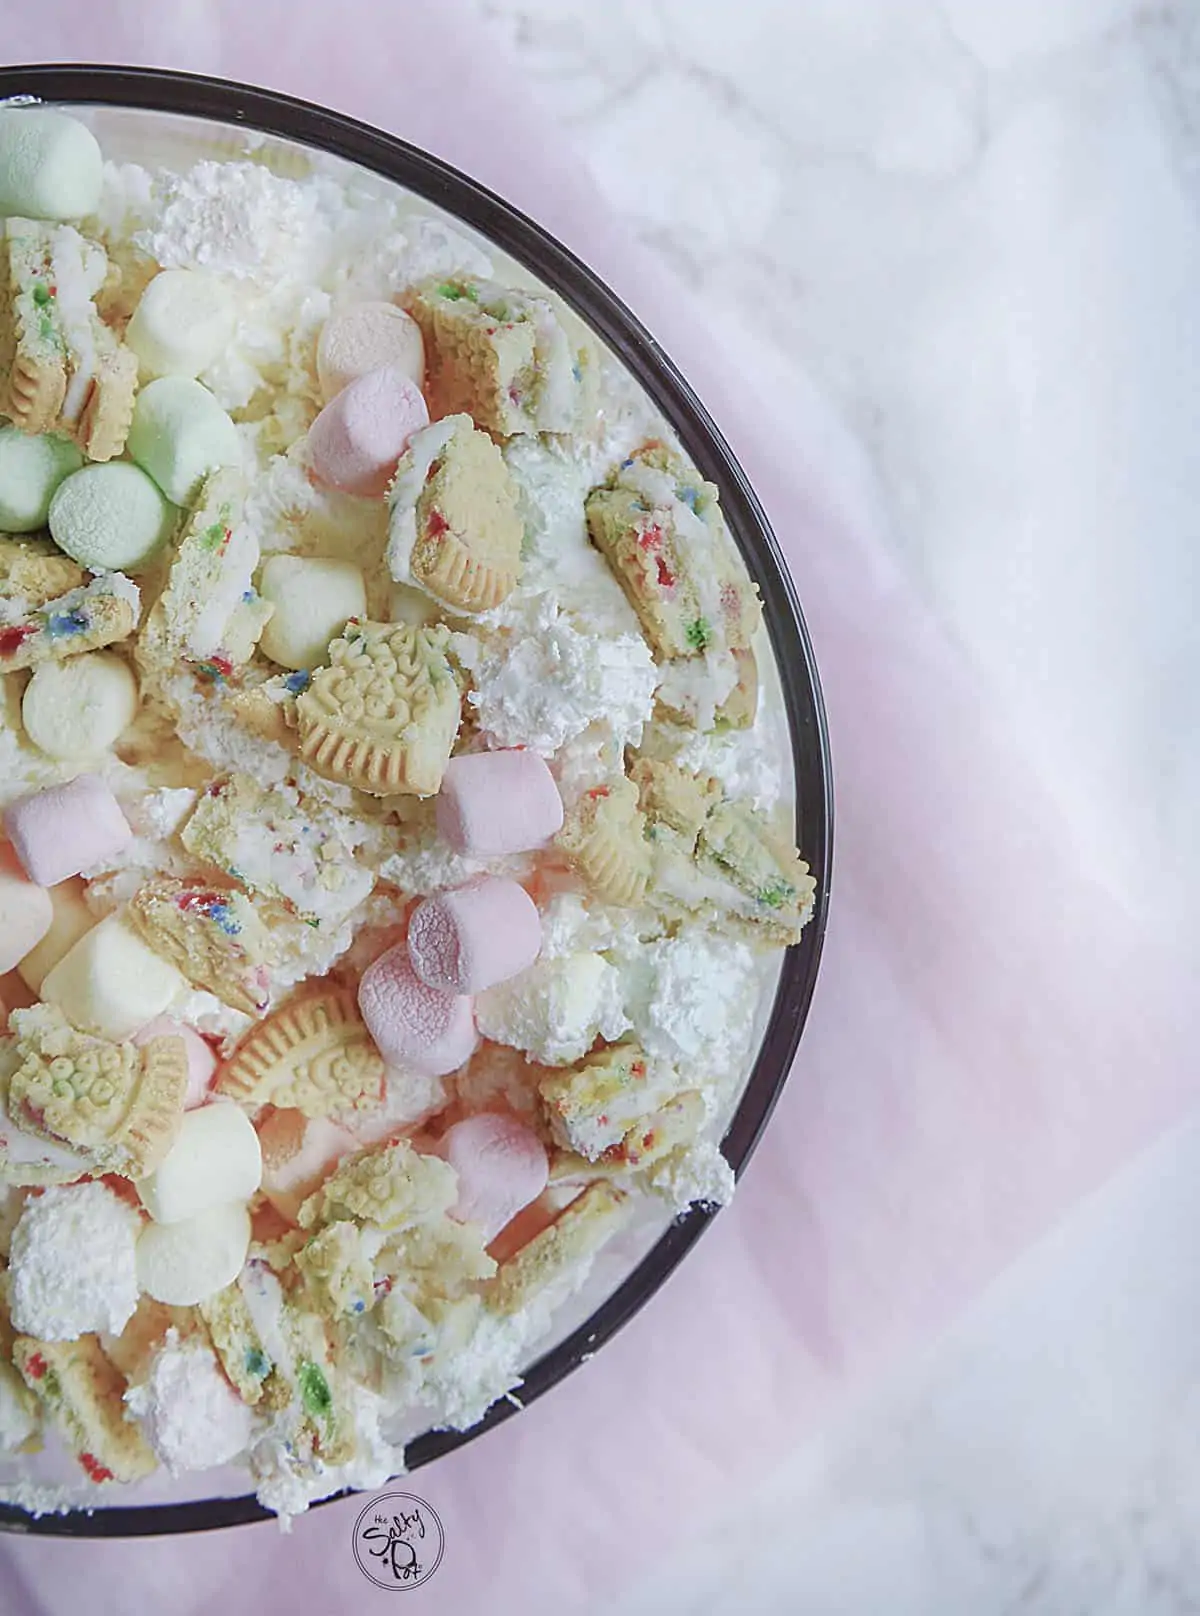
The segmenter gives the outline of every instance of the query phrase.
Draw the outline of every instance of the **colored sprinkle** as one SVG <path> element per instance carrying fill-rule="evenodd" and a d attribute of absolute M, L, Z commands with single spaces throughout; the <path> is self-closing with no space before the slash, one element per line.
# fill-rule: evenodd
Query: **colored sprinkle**
<path fill-rule="evenodd" d="M 177 906 L 183 913 L 198 913 L 216 924 L 226 935 L 235 936 L 240 933 L 241 926 L 231 912 L 227 901 L 223 895 L 213 892 L 184 892 L 176 899 Z"/>
<path fill-rule="evenodd" d="M 694 487 L 681 485 L 678 489 L 679 497 L 691 510 L 695 511 L 699 495 L 698 490 Z"/>
<path fill-rule="evenodd" d="M 35 1352 L 28 1360 L 26 1366 L 27 1374 L 35 1380 L 40 1380 L 47 1374 L 48 1366 L 41 1352 Z"/>
<path fill-rule="evenodd" d="M 265 1378 L 269 1370 L 270 1365 L 264 1353 L 259 1348 L 250 1348 L 245 1355 L 245 1367 L 248 1374 L 256 1378 Z"/>
<path fill-rule="evenodd" d="M 426 521 L 426 530 L 429 537 L 434 538 L 439 538 L 449 530 L 450 525 L 441 511 L 435 508 L 429 512 Z"/>
<path fill-rule="evenodd" d="M 582 380 L 582 371 L 579 363 L 572 364 L 572 374 L 576 383 L 580 383 Z"/>
<path fill-rule="evenodd" d="M 788 882 L 781 880 L 776 880 L 763 887 L 757 894 L 757 901 L 766 906 L 773 909 L 778 909 L 795 897 L 795 888 Z"/>
<path fill-rule="evenodd" d="M 311 673 L 306 670 L 297 670 L 287 676 L 284 682 L 285 688 L 289 694 L 297 695 L 306 690 L 311 682 Z"/>
<path fill-rule="evenodd" d="M 622 470 L 627 469 L 634 464 L 634 460 L 632 456 L 623 460 L 620 464 L 620 469 Z"/>
<path fill-rule="evenodd" d="M 676 582 L 676 578 L 663 558 L 660 555 L 657 559 L 657 578 L 660 585 L 665 588 L 673 588 Z"/>
<path fill-rule="evenodd" d="M 241 598 L 243 603 L 250 604 L 257 598 L 256 593 L 253 589 L 247 589 L 243 594 Z"/>
<path fill-rule="evenodd" d="M 319 1367 L 310 1361 L 304 1361 L 299 1365 L 298 1376 L 302 1401 L 307 1412 L 314 1418 L 327 1418 L 332 1410 L 332 1396 L 327 1380 Z"/>
<path fill-rule="evenodd" d="M 712 639 L 712 629 L 707 620 L 702 617 L 687 625 L 686 638 L 689 645 L 695 650 L 701 652 L 707 649 Z"/>
<path fill-rule="evenodd" d="M 90 1478 L 97 1483 L 114 1479 L 114 1474 L 110 1469 L 102 1464 L 89 1452 L 85 1452 L 79 1455 L 79 1462 Z"/>
<path fill-rule="evenodd" d="M 38 282 L 33 286 L 32 297 L 35 304 L 39 307 L 43 308 L 50 302 L 52 294 L 48 288 L 42 283 Z"/>
<path fill-rule="evenodd" d="M 35 625 L 25 624 L 10 627 L 0 630 L 0 656 L 11 656 L 18 652 L 28 638 L 37 633 Z"/>
<path fill-rule="evenodd" d="M 661 527 L 655 523 L 642 530 L 638 535 L 637 542 L 639 547 L 644 550 L 653 553 L 657 552 L 661 547 L 663 540 L 663 535 Z"/>
<path fill-rule="evenodd" d="M 223 522 L 217 521 L 212 524 L 201 533 L 200 538 L 204 548 L 216 551 L 226 542 L 229 536 L 229 531 Z"/>
<path fill-rule="evenodd" d="M 46 628 L 51 637 L 64 637 L 87 631 L 90 625 L 90 619 L 87 613 L 81 610 L 73 610 L 69 612 L 48 616 L 46 620 Z"/>

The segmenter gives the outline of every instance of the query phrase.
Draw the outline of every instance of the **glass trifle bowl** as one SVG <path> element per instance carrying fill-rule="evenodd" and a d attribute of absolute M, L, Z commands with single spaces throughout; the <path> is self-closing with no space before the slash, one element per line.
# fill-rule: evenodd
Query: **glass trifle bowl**
<path fill-rule="evenodd" d="M 6 432 L 67 440 L 64 488 L 98 464 L 130 465 L 167 495 L 166 537 L 125 569 L 76 552 L 67 496 L 0 544 L 0 644 L 19 647 L 1 678 L 0 803 L 18 856 L 26 817 L 83 776 L 132 832 L 50 890 L 56 920 L 1 986 L 10 1026 L 0 1050 L 3 1306 L 0 1321 L 0 1526 L 69 1535 L 171 1533 L 288 1514 L 432 1460 L 519 1410 L 593 1355 L 680 1263 L 745 1168 L 793 1063 L 816 981 L 829 895 L 833 805 L 818 675 L 797 597 L 760 504 L 706 409 L 648 332 L 589 268 L 527 217 L 435 157 L 351 119 L 271 92 L 160 70 L 46 66 L 0 70 L 1 119 L 55 110 L 87 127 L 104 157 L 98 194 L 81 217 L 7 223 Z M 29 1096 L 79 1094 L 79 1071 L 124 1073 L 137 1110 L 153 1058 L 168 1067 L 190 1046 L 194 1063 L 158 1113 L 153 1154 L 120 1155 L 129 1120 L 83 1134 Z M 70 727 L 44 692 L 99 656 L 137 693 L 131 715 L 98 756 L 46 740 Z M 22 420 L 16 299 L 37 283 L 68 387 L 53 419 Z M 144 1029 L 120 1025 L 102 980 L 118 936 L 179 981 Z M 128 353 L 131 425 L 97 435 L 99 353 Z M 228 1271 L 196 1277 L 216 1213 L 247 1231 Z M 54 633 L 90 631 L 98 595 L 128 611 L 124 634 L 51 646 Z M 215 438 L 164 404 L 172 388 L 222 420 Z M 75 588 L 28 598 L 35 562 Z M 45 253 L 22 286 L 16 239 Z M 214 1118 L 234 1130 L 219 1146 L 199 1138 Z M 209 453 L 185 489 L 178 465 Z"/>

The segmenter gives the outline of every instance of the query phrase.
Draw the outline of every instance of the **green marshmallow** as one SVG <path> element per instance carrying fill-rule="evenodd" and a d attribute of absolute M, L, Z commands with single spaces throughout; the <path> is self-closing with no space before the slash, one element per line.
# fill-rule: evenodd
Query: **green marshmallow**
<path fill-rule="evenodd" d="M 29 436 L 11 425 L 0 426 L 0 531 L 14 534 L 31 532 L 45 526 L 53 494 L 65 478 L 83 465 L 83 456 L 76 446 L 66 439 L 50 435 Z"/>
<path fill-rule="evenodd" d="M 152 560 L 174 529 L 179 514 L 147 474 L 136 465 L 115 461 L 87 466 L 64 479 L 50 502 L 49 528 L 56 545 L 79 564 L 93 572 L 112 571 L 138 572 Z"/>
<path fill-rule="evenodd" d="M 59 221 L 79 219 L 96 211 L 101 197 L 103 160 L 96 138 L 82 123 L 61 113 L 38 107 L 0 107 L 0 215 Z"/>
<path fill-rule="evenodd" d="M 138 394 L 126 447 L 131 458 L 150 475 L 168 498 L 181 507 L 193 504 L 205 476 L 219 468 L 239 465 L 243 456 L 235 424 L 201 382 L 178 376 L 165 376 L 149 383 Z"/>

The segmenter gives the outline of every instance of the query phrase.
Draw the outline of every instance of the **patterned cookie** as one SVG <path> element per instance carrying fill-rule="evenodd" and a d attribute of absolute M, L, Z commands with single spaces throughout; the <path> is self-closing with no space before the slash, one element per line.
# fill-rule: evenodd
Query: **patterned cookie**
<path fill-rule="evenodd" d="M 436 1157 L 417 1153 L 407 1141 L 402 1140 L 369 1150 L 343 1163 L 300 1208 L 299 1223 L 304 1229 L 339 1220 L 351 1220 L 391 1231 L 404 1230 L 442 1215 L 453 1205 L 457 1195 L 457 1177 L 451 1166 Z"/>
<path fill-rule="evenodd" d="M 430 282 L 412 289 L 405 304 L 421 328 L 426 352 L 426 387 L 434 418 L 464 412 L 496 436 L 542 432 L 565 433 L 578 431 L 591 399 L 594 362 L 589 350 L 574 348 L 549 297 L 469 277 Z"/>
<path fill-rule="evenodd" d="M 177 545 L 166 584 L 139 637 L 137 652 L 140 665 L 148 672 L 172 667 L 181 657 L 199 665 L 200 669 L 226 678 L 249 660 L 274 608 L 252 589 L 251 579 L 259 558 L 258 544 L 241 523 L 246 484 L 238 471 L 222 468 L 206 478 Z"/>
<path fill-rule="evenodd" d="M 461 692 L 446 652 L 450 632 L 445 628 L 350 621 L 343 636 L 330 643 L 330 665 L 316 671 L 307 689 L 296 699 L 297 749 L 302 759 L 320 775 L 382 797 L 393 794 L 432 795 L 438 791 L 461 720 Z"/>
<path fill-rule="evenodd" d="M 266 963 L 272 958 L 271 935 L 244 893 L 171 877 L 157 877 L 141 887 L 129 903 L 128 919 L 154 951 L 175 965 L 194 987 L 209 990 L 225 1003 L 251 1016 L 263 1013 L 270 1001 L 270 978 Z"/>
<path fill-rule="evenodd" d="M 117 1173 L 135 1179 L 150 1173 L 170 1148 L 181 1122 L 188 1073 L 187 1052 L 184 1040 L 172 1036 L 153 1038 L 139 1049 L 129 1043 L 115 1044 L 75 1031 L 58 1012 L 39 1006 L 11 1013 L 10 1026 L 16 1035 L 18 1064 L 9 1082 L 8 1103 L 12 1119 L 18 1126 L 87 1156 L 94 1171 Z"/>
<path fill-rule="evenodd" d="M 21 1335 L 13 1341 L 12 1355 L 14 1364 L 93 1482 L 131 1482 L 149 1475 L 157 1468 L 157 1460 L 136 1424 L 124 1418 L 125 1379 L 105 1355 L 95 1335 L 85 1335 L 72 1342 L 47 1342 Z"/>
<path fill-rule="evenodd" d="M 86 575 L 81 567 L 59 551 L 49 538 L 40 536 L 14 536 L 0 533 L 0 599 L 21 599 L 29 607 L 39 607 L 85 585 Z"/>
<path fill-rule="evenodd" d="M 425 430 L 401 461 L 388 498 L 391 506 L 388 566 L 397 582 L 412 583 L 455 610 L 474 613 L 492 609 L 506 599 L 518 582 L 524 528 L 517 509 L 517 491 L 497 445 L 465 415 L 456 415 Z"/>
<path fill-rule="evenodd" d="M 762 614 L 756 590 L 724 525 L 715 485 L 704 482 L 696 471 L 657 440 L 644 446 L 619 467 L 605 486 L 592 490 L 585 503 L 590 538 L 608 561 L 638 615 L 645 635 L 661 658 L 689 657 L 712 649 L 747 649 Z"/>
<path fill-rule="evenodd" d="M 269 1103 L 281 1108 L 294 1108 L 313 1118 L 349 1109 L 372 1110 L 382 1102 L 384 1063 L 359 1016 L 354 988 L 323 987 L 294 1000 L 252 1029 L 217 1076 L 215 1088 L 249 1108 Z"/>
<path fill-rule="evenodd" d="M 590 1181 L 598 1176 L 613 1176 L 623 1179 L 649 1168 L 680 1147 L 693 1143 L 707 1119 L 703 1095 L 698 1090 L 687 1090 L 674 1096 L 650 1115 L 639 1119 L 626 1133 L 620 1141 L 594 1160 L 577 1151 L 569 1150 L 556 1151 L 552 1157 L 549 1176 L 552 1183 Z"/>
<path fill-rule="evenodd" d="M 239 1281 L 235 1282 L 198 1305 L 198 1311 L 207 1328 L 215 1351 L 226 1374 L 242 1399 L 250 1406 L 276 1411 L 287 1406 L 291 1399 L 291 1390 L 281 1369 L 269 1355 L 255 1327 L 252 1315 Z"/>
<path fill-rule="evenodd" d="M 731 906 L 731 913 L 751 926 L 756 936 L 783 947 L 797 942 L 812 912 L 817 884 L 799 853 L 771 831 L 763 815 L 742 802 L 725 802 L 713 810 L 700 833 L 696 856 L 699 869 L 722 878 L 742 901 Z"/>
<path fill-rule="evenodd" d="M 72 437 L 90 461 L 107 461 L 121 452 L 129 431 L 137 385 L 137 358 L 100 319 L 92 300 L 106 273 L 106 253 L 70 226 L 10 217 L 5 221 L 0 247 L 0 412 L 30 435 L 51 431 Z"/>
<path fill-rule="evenodd" d="M 668 1062 L 651 1059 L 635 1040 L 606 1046 L 570 1068 L 557 1070 L 543 1079 L 538 1087 L 554 1142 L 594 1161 L 623 1140 L 626 1134 L 680 1088 L 680 1078 Z"/>
<path fill-rule="evenodd" d="M 137 624 L 137 611 L 127 594 L 107 592 L 105 578 L 97 578 L 83 588 L 74 590 L 28 614 L 18 622 L 0 626 L 0 674 L 32 668 L 48 661 L 62 660 L 127 639 Z"/>
<path fill-rule="evenodd" d="M 485 1304 L 493 1312 L 509 1316 L 522 1310 L 548 1288 L 565 1279 L 592 1257 L 627 1220 L 633 1207 L 628 1194 L 613 1184 L 601 1178 L 591 1183 L 559 1214 L 558 1218 L 505 1263 L 484 1289 Z"/>
<path fill-rule="evenodd" d="M 639 806 L 650 822 L 665 825 L 681 837 L 689 853 L 694 851 L 701 830 L 713 809 L 723 800 L 723 788 L 714 777 L 685 770 L 670 761 L 639 757 L 630 768 L 630 777 L 637 789 Z"/>
<path fill-rule="evenodd" d="M 636 906 L 644 900 L 651 873 L 651 852 L 644 839 L 645 817 L 639 808 L 637 787 L 627 778 L 588 791 L 568 814 L 555 843 L 579 870 L 596 894 L 607 902 L 622 906 Z"/>

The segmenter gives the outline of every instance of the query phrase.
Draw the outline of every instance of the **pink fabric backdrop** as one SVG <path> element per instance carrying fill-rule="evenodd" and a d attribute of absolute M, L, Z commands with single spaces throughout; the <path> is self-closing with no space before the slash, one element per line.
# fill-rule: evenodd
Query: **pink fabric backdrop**
<path fill-rule="evenodd" d="M 657 1300 L 597 1360 L 516 1420 L 413 1479 L 447 1525 L 445 1563 L 419 1595 L 423 1612 L 595 1610 L 665 1543 L 694 1530 L 901 1350 L 926 1340 L 1028 1242 L 1191 1104 L 1189 960 L 1103 873 L 1081 869 L 1050 782 L 1035 778 L 997 706 L 897 574 L 856 452 L 814 398 L 765 358 L 721 351 L 680 294 L 618 229 L 569 153 L 533 111 L 510 63 L 445 0 L 436 6 L 345 0 L 331 12 L 267 0 L 181 0 L 175 11 L 127 0 L 103 20 L 80 0 L 51 0 L 7 19 L 0 34 L 5 60 L 125 60 L 216 72 L 324 101 L 436 150 L 525 208 L 594 265 L 637 310 L 688 374 L 728 434 L 772 515 L 805 605 L 826 687 L 835 753 L 838 819 L 836 892 L 822 981 L 791 1085 L 737 1199 Z M 355 1504 L 333 1506 L 300 1522 L 289 1540 L 267 1525 L 176 1541 L 98 1545 L 29 1540 L 0 1541 L 2 1607 L 13 1616 L 88 1609 L 91 1616 L 152 1612 L 341 1611 L 372 1597 L 349 1554 Z"/>

